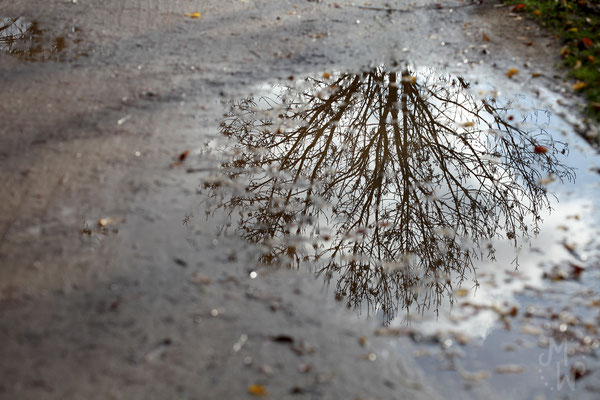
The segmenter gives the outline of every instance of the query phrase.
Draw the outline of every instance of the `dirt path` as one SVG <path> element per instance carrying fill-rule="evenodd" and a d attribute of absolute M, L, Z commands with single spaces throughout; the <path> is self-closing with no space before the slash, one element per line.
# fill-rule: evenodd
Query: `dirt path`
<path fill-rule="evenodd" d="M 232 258 L 230 253 L 239 250 L 236 243 L 218 243 L 183 226 L 182 220 L 198 202 L 194 191 L 199 178 L 185 168 L 199 162 L 196 153 L 222 113 L 220 100 L 246 93 L 249 87 L 266 80 L 336 69 L 344 70 L 381 62 L 407 61 L 414 65 L 434 66 L 519 89 L 547 92 L 561 89 L 552 67 L 558 53 L 549 36 L 491 3 L 480 5 L 459 2 L 439 8 L 431 1 L 408 6 L 394 3 L 395 12 L 379 11 L 385 5 L 373 2 L 366 8 L 331 2 L 229 1 L 214 3 L 184 0 L 38 1 L 22 0 L 0 5 L 0 16 L 39 22 L 45 38 L 63 37 L 67 44 L 59 62 L 33 62 L 0 52 L 0 79 L 4 100 L 0 106 L 0 188 L 0 398 L 106 399 L 246 398 L 250 384 L 266 388 L 271 398 L 435 398 L 442 390 L 422 377 L 411 358 L 412 344 L 403 338 L 394 343 L 403 358 L 386 350 L 390 344 L 371 335 L 378 322 L 353 319 L 307 271 L 261 270 L 257 279 L 250 279 L 251 268 L 242 257 Z M 168 167 L 186 149 L 193 150 L 182 166 Z M 510 81 L 503 74 L 511 67 L 523 72 Z M 196 11 L 203 13 L 199 19 L 183 16 Z M 531 71 L 543 73 L 540 78 L 531 78 Z M 106 217 L 106 227 L 97 226 Z"/>

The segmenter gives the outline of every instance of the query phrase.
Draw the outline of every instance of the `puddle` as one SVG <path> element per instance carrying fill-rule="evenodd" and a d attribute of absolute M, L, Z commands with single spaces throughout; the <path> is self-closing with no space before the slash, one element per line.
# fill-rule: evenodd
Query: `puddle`
<path fill-rule="evenodd" d="M 29 61 L 39 62 L 52 61 L 65 61 L 69 58 L 66 51 L 70 44 L 78 43 L 81 41 L 77 37 L 81 31 L 77 28 L 72 28 L 70 32 L 59 35 L 53 33 L 48 29 L 42 28 L 42 25 L 37 20 L 29 20 L 23 17 L 0 17 L 0 51 L 20 58 Z"/>
<path fill-rule="evenodd" d="M 227 103 L 219 131 L 202 154 L 211 171 L 205 175 L 199 189 L 206 217 L 218 225 L 217 236 L 239 238 L 251 243 L 256 264 L 265 268 L 277 266 L 310 268 L 327 282 L 335 297 L 346 306 L 381 320 L 380 336 L 408 336 L 428 349 L 420 359 L 423 368 L 451 386 L 485 381 L 496 393 L 523 398 L 568 390 L 593 371 L 585 357 L 595 356 L 600 344 L 597 328 L 600 295 L 595 291 L 600 278 L 597 268 L 597 217 L 598 173 L 589 169 L 597 159 L 578 152 L 579 139 L 559 133 L 570 131 L 549 111 L 532 108 L 525 96 L 505 97 L 492 88 L 474 88 L 465 80 L 431 69 L 387 68 L 383 66 L 355 73 L 326 73 L 257 88 L 256 94 Z M 448 367 L 446 373 L 439 369 L 440 362 Z M 511 387 L 515 377 L 523 383 Z"/>

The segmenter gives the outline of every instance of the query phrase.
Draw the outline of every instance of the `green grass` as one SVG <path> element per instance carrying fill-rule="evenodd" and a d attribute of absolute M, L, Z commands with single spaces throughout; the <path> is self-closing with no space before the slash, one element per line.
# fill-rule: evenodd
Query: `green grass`
<path fill-rule="evenodd" d="M 597 121 L 600 121 L 600 0 L 505 0 L 506 3 L 513 5 L 513 11 L 527 14 L 555 33 L 556 37 L 562 41 L 562 47 L 560 51 L 562 59 L 560 66 L 568 69 L 568 76 L 573 79 L 573 90 L 586 96 L 588 100 L 586 111 L 588 115 Z"/>

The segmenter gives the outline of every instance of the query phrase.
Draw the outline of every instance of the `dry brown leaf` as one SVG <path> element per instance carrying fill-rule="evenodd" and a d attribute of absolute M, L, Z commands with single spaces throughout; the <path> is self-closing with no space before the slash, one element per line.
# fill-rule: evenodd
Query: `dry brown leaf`
<path fill-rule="evenodd" d="M 178 159 L 181 163 L 182 162 L 186 159 L 189 154 L 189 150 L 186 150 L 179 154 Z"/>
<path fill-rule="evenodd" d="M 515 68 L 510 68 L 506 74 L 507 77 L 512 78 L 514 76 L 519 74 L 519 70 Z"/>

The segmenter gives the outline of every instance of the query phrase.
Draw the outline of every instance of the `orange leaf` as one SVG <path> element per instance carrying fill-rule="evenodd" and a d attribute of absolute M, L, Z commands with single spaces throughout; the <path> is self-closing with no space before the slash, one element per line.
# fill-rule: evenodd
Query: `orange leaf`
<path fill-rule="evenodd" d="M 324 72 L 323 74 L 323 78 L 325 79 L 329 79 L 331 76 L 331 74 L 327 72 Z"/>
<path fill-rule="evenodd" d="M 534 152 L 538 154 L 543 154 L 547 152 L 548 150 L 548 148 L 544 146 L 538 145 L 534 147 Z"/>
<path fill-rule="evenodd" d="M 582 89 L 586 87 L 587 85 L 586 83 L 581 81 L 577 81 L 574 85 L 573 83 L 572 89 L 577 91 Z"/>
<path fill-rule="evenodd" d="M 487 35 L 484 33 L 482 33 L 482 40 L 485 41 L 489 41 L 487 42 L 491 41 L 491 40 L 488 35 Z"/>
<path fill-rule="evenodd" d="M 266 396 L 267 394 L 267 392 L 264 386 L 256 384 L 253 384 L 248 387 L 248 391 L 251 395 L 258 396 Z"/>
<path fill-rule="evenodd" d="M 580 42 L 584 47 L 588 49 L 592 47 L 593 47 L 594 43 L 591 39 L 583 37 Z"/>
<path fill-rule="evenodd" d="M 510 68 L 506 74 L 507 77 L 512 78 L 514 76 L 519 74 L 519 73 L 518 69 L 514 68 Z"/>
<path fill-rule="evenodd" d="M 512 10 L 514 12 L 524 10 L 522 9 L 526 8 L 526 6 L 525 4 L 520 3 L 516 5 L 515 5 Z"/>

